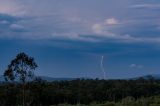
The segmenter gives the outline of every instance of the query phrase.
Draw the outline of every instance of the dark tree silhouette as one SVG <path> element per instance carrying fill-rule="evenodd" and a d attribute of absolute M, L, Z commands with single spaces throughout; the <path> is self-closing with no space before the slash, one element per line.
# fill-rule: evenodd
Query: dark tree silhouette
<path fill-rule="evenodd" d="M 23 86 L 23 106 L 25 105 L 25 87 L 26 81 L 32 78 L 33 78 L 34 74 L 33 70 L 34 70 L 38 67 L 34 60 L 34 58 L 30 57 L 24 53 L 19 53 L 16 57 L 16 58 L 12 60 L 10 64 L 8 66 L 7 70 L 5 70 L 4 75 L 6 81 L 13 81 L 18 80 L 16 81 L 21 81 L 21 82 Z"/>

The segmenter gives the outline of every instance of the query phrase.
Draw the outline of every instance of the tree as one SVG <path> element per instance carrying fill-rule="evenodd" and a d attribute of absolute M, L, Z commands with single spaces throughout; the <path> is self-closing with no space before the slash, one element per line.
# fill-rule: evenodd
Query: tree
<path fill-rule="evenodd" d="M 34 70 L 38 67 L 34 60 L 34 58 L 30 57 L 24 53 L 22 52 L 23 53 L 19 53 L 16 57 L 16 58 L 12 60 L 10 64 L 8 66 L 7 70 L 5 70 L 4 75 L 5 80 L 8 81 L 19 81 L 21 82 L 23 87 L 22 86 L 23 92 L 23 106 L 25 106 L 25 85 L 28 80 L 32 78 L 33 78 L 34 74 L 33 70 Z"/>

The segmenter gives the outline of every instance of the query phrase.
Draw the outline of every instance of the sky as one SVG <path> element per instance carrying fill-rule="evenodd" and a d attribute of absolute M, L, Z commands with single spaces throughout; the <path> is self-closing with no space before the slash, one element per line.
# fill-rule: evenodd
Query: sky
<path fill-rule="evenodd" d="M 160 13 L 159 15 L 160 7 L 160 1 L 156 0 L 0 0 L 0 74 L 2 75 L 7 66 L 10 62 L 19 52 L 24 52 L 35 59 L 39 67 L 35 71 L 36 75 L 55 77 L 80 78 L 78 77 L 97 78 L 103 78 L 104 74 L 101 66 L 103 66 L 107 79 L 131 78 L 134 77 L 151 74 L 160 74 Z M 103 65 L 101 65 L 101 59 L 103 55 Z"/>

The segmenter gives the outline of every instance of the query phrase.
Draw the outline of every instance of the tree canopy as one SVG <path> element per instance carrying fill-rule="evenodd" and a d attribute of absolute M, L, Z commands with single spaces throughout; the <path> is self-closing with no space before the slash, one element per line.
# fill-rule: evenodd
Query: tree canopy
<path fill-rule="evenodd" d="M 26 54 L 22 52 L 23 53 L 19 53 L 16 57 L 16 58 L 12 60 L 10 64 L 9 63 L 8 67 L 6 71 L 5 69 L 4 76 L 7 81 L 11 80 L 9 81 L 14 81 L 15 79 L 18 80 L 22 81 L 24 84 L 28 78 L 32 78 L 34 74 L 33 71 L 34 70 L 38 67 L 33 57 L 30 57 Z"/>

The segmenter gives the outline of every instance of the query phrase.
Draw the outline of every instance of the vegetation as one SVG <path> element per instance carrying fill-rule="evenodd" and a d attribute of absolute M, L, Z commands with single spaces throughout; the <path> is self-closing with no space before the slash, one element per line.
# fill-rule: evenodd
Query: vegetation
<path fill-rule="evenodd" d="M 33 58 L 28 56 L 24 53 L 20 53 L 14 60 L 12 60 L 4 74 L 5 77 L 8 82 L 1 82 L 0 87 L 0 106 L 52 106 L 56 105 L 61 106 L 113 106 L 160 106 L 160 80 L 155 80 L 154 78 L 150 77 L 146 80 L 142 78 L 134 80 L 110 80 L 88 79 L 80 79 L 69 81 L 59 81 L 49 82 L 45 81 L 40 78 L 37 78 L 33 80 L 29 80 L 33 75 L 33 71 L 37 66 Z"/>
<path fill-rule="evenodd" d="M 26 85 L 27 90 L 25 96 L 26 94 L 26 104 L 28 104 L 31 106 L 46 106 L 62 104 L 68 104 L 75 105 L 80 104 L 87 105 L 114 106 L 151 106 L 157 106 L 160 102 L 160 81 L 158 80 L 141 80 L 143 79 L 135 80 L 107 80 L 109 81 L 101 80 L 97 80 L 99 79 L 94 80 L 90 79 L 86 80 L 81 80 L 79 79 L 71 81 L 61 81 L 49 82 L 43 81 L 40 79 L 36 79 L 36 80 L 31 82 L 27 82 Z M 22 103 L 22 97 L 21 84 L 17 84 L 9 83 L 11 84 L 2 83 L 0 87 L 0 105 L 3 106 L 16 106 Z M 155 104 L 157 105 L 152 105 Z"/>
<path fill-rule="evenodd" d="M 8 66 L 7 70 L 5 70 L 4 75 L 5 80 L 8 81 L 12 81 L 16 80 L 18 81 L 16 82 L 21 81 L 22 85 L 23 95 L 22 93 L 23 97 L 23 106 L 27 105 L 24 103 L 26 102 L 25 99 L 25 93 L 26 81 L 27 81 L 32 78 L 33 78 L 34 75 L 33 70 L 35 70 L 36 67 L 37 69 L 37 64 L 35 63 L 34 58 L 30 57 L 24 53 L 19 53 L 14 60 L 12 60 L 10 64 Z"/>

